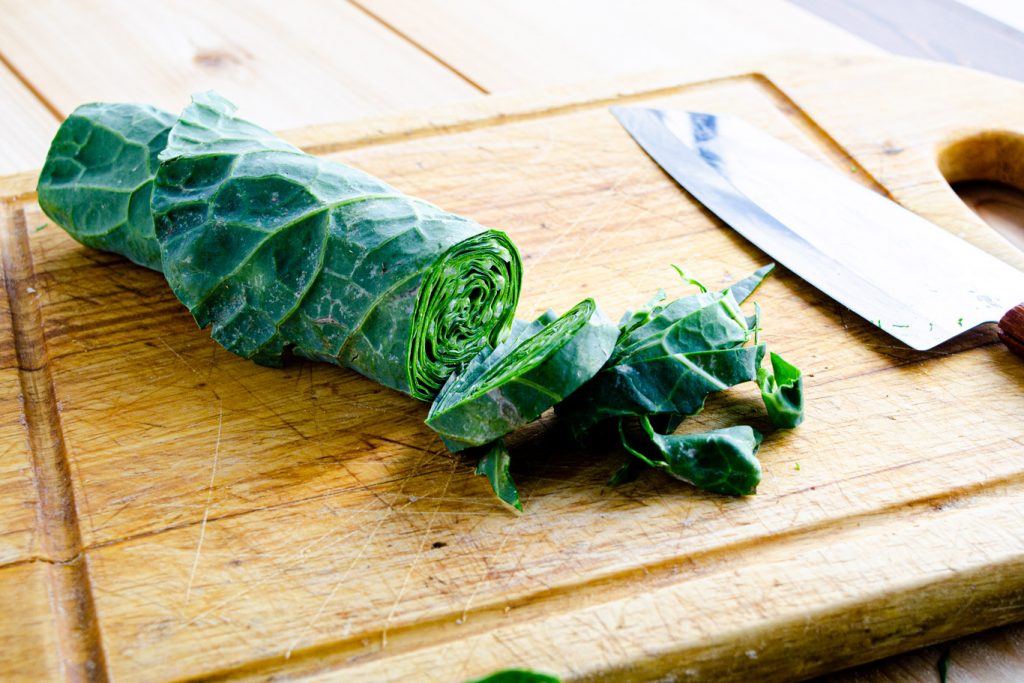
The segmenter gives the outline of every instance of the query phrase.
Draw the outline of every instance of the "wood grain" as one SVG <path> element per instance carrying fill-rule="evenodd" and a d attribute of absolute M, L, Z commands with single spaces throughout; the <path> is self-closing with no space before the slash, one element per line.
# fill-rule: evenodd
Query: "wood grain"
<path fill-rule="evenodd" d="M 65 117 L 78 104 L 95 101 L 142 101 L 177 112 L 187 103 L 190 93 L 213 88 L 228 97 L 270 128 L 283 128 L 401 110 L 480 95 L 474 87 L 346 2 L 300 0 L 289 4 L 288 12 L 275 11 L 276 4 L 268 0 L 207 3 L 193 0 L 155 1 L 93 0 L 86 9 L 71 11 L 59 0 L 6 5 L 0 28 L 0 39 L 6 59 Z"/>
<path fill-rule="evenodd" d="M 5 276 L 5 291 L 0 292 L 0 521 L 0 567 L 9 563 L 23 562 L 37 556 L 41 540 L 35 532 L 36 522 L 36 499 L 22 402 L 17 359 L 8 295 L 9 289 L 30 287 L 32 283 L 20 283 Z M 0 239 L 0 260 L 7 253 Z M 0 205 L 0 209 L 7 210 L 5 206 Z"/>
<path fill-rule="evenodd" d="M 4 63 L 4 47 L 0 47 L 0 120 L 3 126 L 3 133 L 0 137 L 0 176 L 39 167 L 57 127 L 58 120 L 33 94 Z"/>
<path fill-rule="evenodd" d="M 806 371 L 809 398 L 807 423 L 794 433 L 770 433 L 761 453 L 767 475 L 757 497 L 740 501 L 696 493 L 653 473 L 624 488 L 603 486 L 622 456 L 610 447 L 583 451 L 567 443 L 551 417 L 518 435 L 511 448 L 528 513 L 515 519 L 504 513 L 466 459 L 452 459 L 421 422 L 427 408 L 336 367 L 300 363 L 278 371 L 258 367 L 224 353 L 198 329 L 155 274 L 75 244 L 56 228 L 27 233 L 46 345 L 107 669 L 115 680 L 162 680 L 172 662 L 174 677 L 261 678 L 271 675 L 386 680 L 406 676 L 467 677 L 497 666 L 528 664 L 567 676 L 641 680 L 687 669 L 715 680 L 778 680 L 811 675 L 1024 617 L 1024 467 L 1021 463 L 1024 367 L 998 344 L 991 328 L 972 332 L 930 354 L 909 351 L 783 270 L 759 291 L 769 344 Z M 672 261 L 716 284 L 744 274 L 767 259 L 686 197 L 630 140 L 605 110 L 610 101 L 708 109 L 739 114 L 1020 267 L 1024 257 L 961 204 L 937 168 L 936 152 L 989 124 L 1006 132 L 1021 131 L 1024 88 L 966 71 L 899 60 L 837 59 L 758 63 L 760 74 L 678 83 L 679 73 L 437 109 L 423 114 L 291 133 L 418 196 L 508 231 L 522 250 L 527 267 L 522 316 L 594 294 L 613 317 L 672 281 Z M 769 431 L 753 386 L 714 400 L 692 423 L 697 429 L 746 422 Z M 44 221 L 29 200 L 29 225 Z M 914 89 L 942 78 L 947 89 Z"/>
<path fill-rule="evenodd" d="M 35 288 L 36 282 L 28 247 L 28 232 L 25 215 L 20 207 L 4 204 L 2 216 L 3 229 L 0 235 L 3 251 L 3 268 L 10 311 L 25 427 L 27 431 L 36 497 L 36 528 L 40 537 L 41 561 L 48 564 L 48 591 L 53 608 L 54 634 L 62 671 L 67 679 L 78 681 L 106 681 L 106 669 L 99 641 L 93 598 L 81 541 L 73 488 L 59 416 L 59 405 L 54 392 Z"/>
<path fill-rule="evenodd" d="M 793 50 L 795 45 L 806 54 L 873 53 L 874 48 L 850 34 L 781 0 L 706 2 L 698 0 L 646 0 L 624 3 L 608 0 L 582 3 L 571 0 L 499 0 L 483 3 L 472 0 L 423 0 L 413 3 L 396 0 L 352 0 L 490 92 L 499 92 L 598 79 L 699 62 L 708 64 Z"/>
<path fill-rule="evenodd" d="M 61 680 L 65 673 L 63 669 L 57 642 L 57 631 L 49 600 L 48 577 L 49 568 L 47 564 L 38 562 L 19 565 L 0 567 L 0 613 L 3 617 L 0 621 L 0 649 L 4 653 L 0 660 L 0 679 L 7 681 L 28 681 Z"/>
<path fill-rule="evenodd" d="M 795 4 L 895 54 L 926 58 L 974 68 L 1018 80 L 1024 80 L 1024 33 L 954 0 L 902 0 L 898 2 L 883 0 L 789 0 Z"/>
<path fill-rule="evenodd" d="M 947 662 L 948 682 L 953 683 L 1017 683 L 1020 679 L 1024 657 L 1024 630 L 1019 625 L 996 629 L 948 643 L 933 646 L 840 673 L 823 677 L 815 683 L 886 683 L 890 681 L 913 683 L 934 683 L 939 680 L 939 663 L 944 657 Z"/>

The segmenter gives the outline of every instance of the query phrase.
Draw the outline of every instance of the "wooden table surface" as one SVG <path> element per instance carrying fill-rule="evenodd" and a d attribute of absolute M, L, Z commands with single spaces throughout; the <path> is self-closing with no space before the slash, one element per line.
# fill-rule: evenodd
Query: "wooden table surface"
<path fill-rule="evenodd" d="M 192 0 L 86 0 L 72 4 L 58 0 L 7 0 L 0 4 L 0 147 L 0 175 L 37 170 L 59 121 L 80 103 L 97 100 L 144 101 L 178 111 L 193 91 L 215 88 L 241 105 L 247 116 L 272 128 L 282 129 L 404 111 L 502 93 L 636 73 L 697 60 L 725 60 L 739 55 L 877 53 L 879 48 L 794 5 L 780 0 L 643 0 L 636 2 L 552 0 L 296 0 L 285 5 L 264 0 L 223 0 L 214 4 Z M 1024 627 L 1008 627 L 829 676 L 829 682 L 938 681 L 937 661 L 948 652 L 950 681 L 1019 681 L 1024 671 Z M 856 5 L 848 29 L 890 19 L 870 14 L 875 2 L 799 2 L 835 20 Z M 25 434 L 0 433 L 0 469 L 24 458 Z M 0 512 L 5 528 L 27 509 L 17 501 L 33 499 L 26 492 L 4 492 Z M 18 410 L 20 397 L 16 372 L 0 375 L 0 400 L 8 410 Z M 1013 216 L 1016 199 L 991 188 L 979 188 L 994 213 Z M 0 329 L 10 324 L 6 298 L 0 297 Z M 0 596 L 2 610 L 18 609 L 17 595 Z M 22 566 L 26 583 L 41 580 L 30 562 Z M 37 654 L 41 660 L 56 657 L 56 645 Z M 1018 38 L 1010 33 L 1003 44 L 1012 48 Z M 949 11 L 949 2 L 934 1 L 941 11 Z"/>

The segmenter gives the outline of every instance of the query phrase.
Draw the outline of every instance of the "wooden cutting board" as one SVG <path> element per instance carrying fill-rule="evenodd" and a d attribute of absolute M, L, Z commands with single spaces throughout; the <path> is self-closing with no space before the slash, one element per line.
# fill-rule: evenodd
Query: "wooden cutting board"
<path fill-rule="evenodd" d="M 772 432 L 753 385 L 714 398 L 690 429 L 749 423 L 768 433 L 760 454 L 766 475 L 757 496 L 742 500 L 702 494 L 652 471 L 620 488 L 604 484 L 624 455 L 613 446 L 580 451 L 548 416 L 513 440 L 513 459 L 527 513 L 514 518 L 496 502 L 469 460 L 451 457 L 422 422 L 428 407 L 339 368 L 306 362 L 269 370 L 229 355 L 200 331 L 157 274 L 76 244 L 39 212 L 28 175 L 4 178 L 3 259 L 7 297 L 0 297 L 0 638 L 0 677 L 138 680 L 298 678 L 459 681 L 508 666 L 526 666 L 574 679 L 782 680 L 812 675 L 1024 617 L 1024 365 L 982 328 L 927 354 L 911 351 L 782 269 L 758 292 L 769 346 L 800 366 L 807 377 L 807 421 L 793 432 Z M 962 205 L 945 180 L 991 178 L 1024 185 L 1024 86 L 961 69 L 893 58 L 792 58 L 704 73 L 701 67 L 604 84 L 490 99 L 410 116 L 293 131 L 289 139 L 382 177 L 406 191 L 510 233 L 526 263 L 521 316 L 566 307 L 591 294 L 613 318 L 662 287 L 682 293 L 672 262 L 718 286 L 770 260 L 689 198 L 642 153 L 606 110 L 615 102 L 737 113 L 1020 268 L 1024 257 Z"/>

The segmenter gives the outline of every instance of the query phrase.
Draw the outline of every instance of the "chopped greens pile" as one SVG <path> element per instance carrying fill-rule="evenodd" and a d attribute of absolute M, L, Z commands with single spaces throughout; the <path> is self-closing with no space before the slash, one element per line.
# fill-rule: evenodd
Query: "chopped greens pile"
<path fill-rule="evenodd" d="M 804 419 L 801 371 L 772 352 L 769 371 L 761 366 L 767 350 L 758 340 L 760 309 L 748 318 L 739 308 L 774 267 L 769 265 L 722 291 L 712 292 L 676 269 L 699 293 L 666 303 L 665 292 L 613 325 L 588 298 L 561 316 L 549 311 L 530 323 L 513 319 L 523 278 L 520 256 L 508 236 L 404 194 L 372 176 L 342 164 L 308 155 L 262 128 L 234 116 L 234 105 L 211 92 L 197 95 L 179 118 L 143 104 L 90 104 L 77 108 L 58 130 L 38 183 L 39 203 L 48 216 L 84 245 L 122 254 L 134 262 L 162 272 L 176 296 L 216 341 L 233 353 L 265 365 L 280 366 L 287 353 L 349 367 L 378 382 L 433 404 L 425 421 L 453 452 L 473 450 L 481 456 L 476 472 L 487 477 L 500 500 L 521 511 L 520 497 L 510 474 L 506 436 L 552 408 L 581 442 L 602 425 L 614 425 L 628 460 L 611 481 L 621 484 L 645 465 L 709 491 L 732 495 L 754 494 L 762 473 L 756 454 L 762 438 L 752 427 L 738 426 L 701 433 L 673 434 L 685 418 L 701 411 L 708 395 L 747 381 L 757 382 L 773 426 L 792 429 Z"/>

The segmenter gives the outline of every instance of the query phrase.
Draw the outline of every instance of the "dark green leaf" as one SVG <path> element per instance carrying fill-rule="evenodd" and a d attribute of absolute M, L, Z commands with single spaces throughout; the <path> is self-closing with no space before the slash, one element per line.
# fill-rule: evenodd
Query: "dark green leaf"
<path fill-rule="evenodd" d="M 707 292 L 680 299 L 658 309 L 650 319 L 620 336 L 610 360 L 597 375 L 560 406 L 557 412 L 567 419 L 574 434 L 581 437 L 595 425 L 608 418 L 669 413 L 685 416 L 700 412 L 708 394 L 756 378 L 756 372 L 765 351 L 764 345 L 742 346 L 749 337 L 747 322 L 731 294 Z"/>
<path fill-rule="evenodd" d="M 804 414 L 803 379 L 800 370 L 783 359 L 773 351 L 770 355 L 773 372 L 770 373 L 763 368 L 758 369 L 757 380 L 766 408 L 773 425 L 780 428 L 794 428 L 803 422 Z"/>
<path fill-rule="evenodd" d="M 141 265 L 157 270 L 161 267 L 160 249 L 155 236 L 150 202 L 159 154 L 164 147 L 175 118 L 172 114 L 144 105 L 124 104 L 87 104 L 79 107 L 63 122 L 51 144 L 37 187 L 39 205 L 45 213 L 78 241 L 88 246 L 120 254 Z"/>
<path fill-rule="evenodd" d="M 521 669 L 509 669 L 496 672 L 478 679 L 467 681 L 467 683 L 560 683 L 560 679 L 549 675 Z"/>
<path fill-rule="evenodd" d="M 498 439 L 491 446 L 485 455 L 481 458 L 475 471 L 477 475 L 486 475 L 495 494 L 502 502 L 520 512 L 522 511 L 522 507 L 517 489 L 510 475 L 510 455 L 502 439 Z"/>
<path fill-rule="evenodd" d="M 493 350 L 482 351 L 465 369 L 451 378 L 443 388 L 431 408 L 425 423 L 442 436 L 447 446 L 454 451 L 489 443 L 536 419 L 546 410 L 565 398 L 593 376 L 609 357 L 618 333 L 617 328 L 606 319 L 591 299 L 586 299 L 556 320 L 550 312 L 530 324 L 518 323 L 510 336 Z"/>
<path fill-rule="evenodd" d="M 609 486 L 617 486 L 634 481 L 638 476 L 641 469 L 641 462 L 637 459 L 633 457 L 628 457 L 618 469 L 613 474 L 608 483 Z"/>
<path fill-rule="evenodd" d="M 749 495 L 754 493 L 761 478 L 761 468 L 756 456 L 762 437 L 757 431 L 747 426 L 738 426 L 696 434 L 662 435 L 655 432 L 648 419 L 642 416 L 641 421 L 646 437 L 642 444 L 631 444 L 620 423 L 620 436 L 623 446 L 639 460 L 674 477 L 707 491 L 731 495 Z M 649 457 L 643 453 L 643 449 L 654 449 L 656 456 Z"/>
<path fill-rule="evenodd" d="M 727 290 L 731 291 L 737 302 L 742 303 L 747 300 L 773 270 L 776 266 L 773 262 L 760 268 L 749 276 L 729 286 Z"/>

